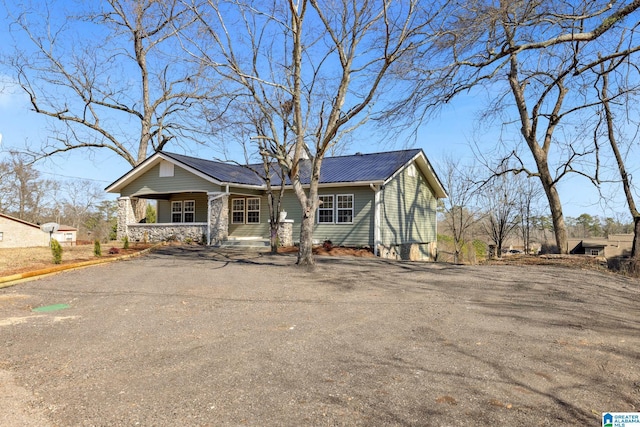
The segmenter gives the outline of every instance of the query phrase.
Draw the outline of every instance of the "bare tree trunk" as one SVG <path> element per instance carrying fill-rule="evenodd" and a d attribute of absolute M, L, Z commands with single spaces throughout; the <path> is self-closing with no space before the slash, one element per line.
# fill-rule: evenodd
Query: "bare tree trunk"
<path fill-rule="evenodd" d="M 313 231 L 315 214 L 314 210 L 307 209 L 307 212 L 302 217 L 300 237 L 300 244 L 298 253 L 297 264 L 301 266 L 315 266 L 315 261 L 313 255 Z"/>
<path fill-rule="evenodd" d="M 561 203 L 559 195 L 555 186 L 546 185 L 543 179 L 543 184 L 549 205 L 550 210 L 552 215 L 552 219 L 554 230 L 555 239 L 558 251 L 560 254 L 564 254 L 568 253 L 568 244 L 566 227 Z"/>
<path fill-rule="evenodd" d="M 146 199 L 138 199 L 132 198 L 131 201 L 132 208 L 135 216 L 136 222 L 138 222 L 143 219 L 146 215 L 146 211 L 147 203 Z"/>
<path fill-rule="evenodd" d="M 634 221 L 634 235 L 629 267 L 629 274 L 635 277 L 640 277 L 640 212 L 637 208 L 632 190 L 631 179 L 627 173 L 623 156 L 619 149 L 618 142 L 615 134 L 614 121 L 614 115 L 610 108 L 608 85 L 609 81 L 609 74 L 615 67 L 605 71 L 604 65 L 601 65 L 602 79 L 601 99 L 605 115 L 608 139 L 616 160 L 624 191 L 628 207 L 631 215 Z"/>
<path fill-rule="evenodd" d="M 640 275 L 640 216 L 636 215 L 633 219 L 634 219 L 634 235 L 631 254 L 632 264 L 631 269 L 633 270 L 634 276 Z"/>

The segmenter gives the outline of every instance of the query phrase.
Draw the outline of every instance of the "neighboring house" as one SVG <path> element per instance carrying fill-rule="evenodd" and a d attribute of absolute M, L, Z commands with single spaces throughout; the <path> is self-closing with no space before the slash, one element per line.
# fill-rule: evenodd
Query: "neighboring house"
<path fill-rule="evenodd" d="M 52 234 L 52 238 L 55 238 L 63 246 L 75 246 L 77 238 L 77 229 L 73 227 L 60 224 L 58 230 L 58 231 Z"/>
<path fill-rule="evenodd" d="M 212 161 L 161 151 L 150 157 L 107 187 L 106 192 L 121 194 L 118 200 L 118 237 L 137 241 L 157 241 L 169 239 L 190 240 L 216 245 L 232 239 L 269 238 L 269 211 L 265 183 L 256 173 L 243 166 Z M 329 239 L 333 245 L 371 247 L 375 253 L 388 258 L 415 259 L 434 259 L 436 254 L 436 218 L 437 200 L 448 196 L 422 149 L 407 150 L 324 158 L 319 186 L 320 207 L 317 211 L 313 237 L 317 244 Z M 283 225 L 292 225 L 292 242 L 299 242 L 299 223 L 303 211 L 289 184 L 285 183 L 286 189 L 281 208 L 288 213 Z M 157 200 L 157 224 L 136 223 L 131 203 L 136 198 Z M 310 165 L 308 161 L 301 166 L 301 182 L 308 187 Z M 272 176 L 272 185 L 277 188 L 282 184 L 277 176 Z M 253 165 L 259 171 L 262 165 Z"/>
<path fill-rule="evenodd" d="M 50 236 L 49 234 L 42 231 L 39 225 L 35 224 L 0 213 L 0 248 L 34 247 L 49 246 L 50 238 L 55 238 L 64 246 L 76 245 L 76 239 L 77 229 L 68 226 L 60 225 L 58 231 Z"/>
<path fill-rule="evenodd" d="M 633 241 L 633 234 L 612 234 L 605 238 L 568 239 L 569 253 L 576 254 L 596 256 L 601 256 L 607 258 L 630 255 Z"/>
<path fill-rule="evenodd" d="M 0 248 L 36 247 L 49 245 L 49 234 L 42 231 L 39 225 L 33 224 L 29 222 L 0 213 Z"/>

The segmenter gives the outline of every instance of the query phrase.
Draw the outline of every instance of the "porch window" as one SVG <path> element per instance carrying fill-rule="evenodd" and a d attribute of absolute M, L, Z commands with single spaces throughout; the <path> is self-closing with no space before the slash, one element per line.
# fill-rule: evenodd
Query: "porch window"
<path fill-rule="evenodd" d="M 184 201 L 184 222 L 195 222 L 195 200 L 186 200 L 188 201 Z"/>
<path fill-rule="evenodd" d="M 334 200 L 333 195 L 320 195 L 319 198 L 320 203 L 318 210 L 318 223 L 333 223 L 334 221 L 333 217 L 334 211 Z"/>
<path fill-rule="evenodd" d="M 238 198 L 232 200 L 232 224 L 255 224 L 260 223 L 260 198 Z"/>
<path fill-rule="evenodd" d="M 337 195 L 337 207 L 336 205 L 337 213 L 336 217 L 337 219 L 336 223 L 353 223 L 353 195 Z"/>
<path fill-rule="evenodd" d="M 232 199 L 232 223 L 236 224 L 240 224 L 244 223 L 245 201 L 242 197 L 241 199 Z"/>
<path fill-rule="evenodd" d="M 171 221 L 175 223 L 180 223 L 184 222 L 186 223 L 195 222 L 195 200 L 187 200 L 183 201 L 171 201 Z"/>
<path fill-rule="evenodd" d="M 172 222 L 177 223 L 178 223 L 182 222 L 182 205 L 183 207 L 182 201 L 175 201 L 171 202 L 171 218 Z"/>
<path fill-rule="evenodd" d="M 246 223 L 260 223 L 260 198 L 248 198 L 247 201 L 247 208 Z"/>

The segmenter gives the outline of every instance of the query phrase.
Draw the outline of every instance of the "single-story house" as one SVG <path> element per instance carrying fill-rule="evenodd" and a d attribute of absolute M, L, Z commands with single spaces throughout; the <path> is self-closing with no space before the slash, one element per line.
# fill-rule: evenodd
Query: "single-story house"
<path fill-rule="evenodd" d="M 202 159 L 163 151 L 159 151 L 108 186 L 105 191 L 118 194 L 118 238 L 126 236 L 133 241 L 159 241 L 168 239 L 189 240 L 216 245 L 232 239 L 269 238 L 269 213 L 265 181 L 255 172 L 245 166 Z M 319 243 L 329 240 L 335 245 L 369 247 L 382 257 L 408 259 L 434 259 L 436 255 L 436 221 L 437 199 L 447 197 L 445 189 L 421 148 L 387 152 L 331 157 L 324 158 L 319 184 L 319 206 L 312 238 Z M 281 224 L 290 226 L 294 244 L 299 240 L 302 209 L 289 183 L 272 176 L 272 187 L 286 186 L 281 208 L 287 213 Z M 157 224 L 136 223 L 131 201 L 136 198 L 157 200 Z M 302 184 L 309 185 L 310 164 L 306 160 L 300 171 Z M 253 165 L 253 170 L 260 170 L 261 165 Z"/>
<path fill-rule="evenodd" d="M 607 258 L 622 256 L 630 256 L 633 242 L 634 234 L 611 234 L 604 238 L 570 239 L 568 239 L 569 252 L 572 254 L 599 256 Z"/>
<path fill-rule="evenodd" d="M 62 224 L 60 224 L 57 231 L 53 233 L 51 237 L 57 240 L 63 246 L 75 246 L 77 243 L 77 229 L 73 227 Z"/>
<path fill-rule="evenodd" d="M 36 247 L 49 246 L 50 238 L 55 238 L 63 245 L 75 245 L 77 229 L 63 225 L 59 226 L 58 231 L 50 235 L 42 231 L 39 225 L 35 224 L 4 214 L 0 213 L 0 248 Z"/>

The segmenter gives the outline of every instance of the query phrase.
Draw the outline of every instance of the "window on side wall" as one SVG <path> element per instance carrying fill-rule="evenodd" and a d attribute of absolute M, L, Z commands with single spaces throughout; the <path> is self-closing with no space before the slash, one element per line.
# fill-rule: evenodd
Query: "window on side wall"
<path fill-rule="evenodd" d="M 336 223 L 353 223 L 354 208 L 353 205 L 353 195 L 336 195 Z"/>
<path fill-rule="evenodd" d="M 246 222 L 251 224 L 260 223 L 260 198 L 248 198 L 246 201 Z"/>
<path fill-rule="evenodd" d="M 245 199 L 240 198 L 238 199 L 232 199 L 232 224 L 244 224 L 245 203 Z"/>
<path fill-rule="evenodd" d="M 171 221 L 175 223 L 179 223 L 184 221 L 183 220 L 182 211 L 183 205 L 182 201 L 172 201 L 171 204 Z"/>
<path fill-rule="evenodd" d="M 0 241 L 3 241 L 3 232 L 0 232 Z"/>
<path fill-rule="evenodd" d="M 334 223 L 334 200 L 333 195 L 320 195 L 319 198 L 320 203 L 318 209 L 318 224 L 329 223 Z"/>

